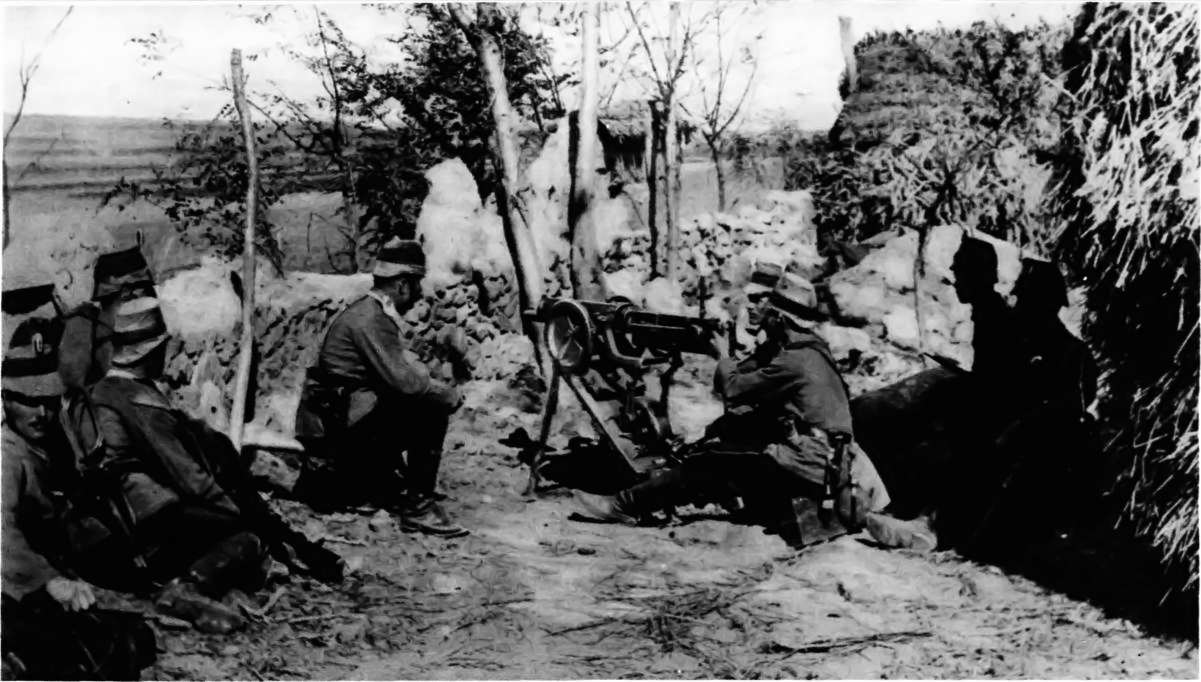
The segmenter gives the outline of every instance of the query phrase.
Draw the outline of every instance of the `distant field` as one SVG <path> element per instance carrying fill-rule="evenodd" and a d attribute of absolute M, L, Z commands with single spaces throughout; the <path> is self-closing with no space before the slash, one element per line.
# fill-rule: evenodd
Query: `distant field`
<path fill-rule="evenodd" d="M 27 116 L 19 123 L 6 160 L 14 176 L 25 174 L 14 183 L 10 211 L 14 234 L 24 229 L 69 230 L 86 223 L 98 224 L 108 229 L 122 245 L 132 244 L 139 229 L 146 238 L 146 251 L 156 271 L 163 272 L 199 262 L 202 252 L 182 242 L 174 226 L 159 208 L 140 201 L 124 210 L 100 206 L 101 198 L 122 178 L 144 180 L 153 178 L 153 171 L 171 162 L 177 132 L 154 120 Z M 285 253 L 286 269 L 330 272 L 327 249 L 335 247 L 338 196 L 328 193 L 309 192 L 287 196 L 271 210 L 271 220 Z M 680 214 L 685 217 L 717 209 L 717 185 L 711 162 L 688 161 L 682 173 L 683 195 Z M 760 178 L 730 175 L 727 191 L 734 211 L 739 202 L 753 202 L 762 189 L 782 186 L 778 163 L 768 163 Z"/>

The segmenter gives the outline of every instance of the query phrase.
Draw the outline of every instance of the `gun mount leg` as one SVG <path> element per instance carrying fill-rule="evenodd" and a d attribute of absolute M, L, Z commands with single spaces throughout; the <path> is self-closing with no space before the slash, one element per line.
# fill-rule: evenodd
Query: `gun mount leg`
<path fill-rule="evenodd" d="M 610 425 L 603 417 L 599 406 L 587 387 L 581 385 L 564 375 L 563 380 L 572 392 L 576 399 L 588 414 L 594 426 L 611 450 L 619 454 L 633 473 L 638 471 L 633 462 L 631 455 L 622 448 L 615 433 Z"/>
<path fill-rule="evenodd" d="M 530 470 L 528 484 L 523 494 L 527 497 L 536 497 L 541 480 L 539 469 L 554 417 L 557 410 L 560 385 L 563 378 L 559 364 L 552 360 L 552 373 L 542 413 L 539 436 L 537 441 L 535 453 L 529 464 Z"/>

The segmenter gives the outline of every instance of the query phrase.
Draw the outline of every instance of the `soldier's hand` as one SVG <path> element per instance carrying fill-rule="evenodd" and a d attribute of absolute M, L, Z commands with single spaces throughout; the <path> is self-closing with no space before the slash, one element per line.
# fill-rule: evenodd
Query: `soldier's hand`
<path fill-rule="evenodd" d="M 73 580 L 61 577 L 56 577 L 47 582 L 46 589 L 48 594 L 67 611 L 81 611 L 89 608 L 95 604 L 95 597 L 91 585 L 81 580 Z"/>
<path fill-rule="evenodd" d="M 712 356 L 719 359 L 729 357 L 730 351 L 730 346 L 728 336 L 726 330 L 715 330 L 711 335 L 709 341 Z"/>

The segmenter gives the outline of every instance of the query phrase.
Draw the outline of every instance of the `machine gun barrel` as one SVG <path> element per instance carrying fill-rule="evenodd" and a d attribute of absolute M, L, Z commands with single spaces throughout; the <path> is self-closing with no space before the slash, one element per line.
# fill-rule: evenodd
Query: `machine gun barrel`
<path fill-rule="evenodd" d="M 526 314 L 534 320 L 545 323 L 547 345 L 552 356 L 562 369 L 571 373 L 583 373 L 594 358 L 635 369 L 642 368 L 650 361 L 683 353 L 708 354 L 712 335 L 725 331 L 725 325 L 719 320 L 650 312 L 625 299 L 615 299 L 607 302 L 566 299 L 547 299 L 537 310 Z"/>

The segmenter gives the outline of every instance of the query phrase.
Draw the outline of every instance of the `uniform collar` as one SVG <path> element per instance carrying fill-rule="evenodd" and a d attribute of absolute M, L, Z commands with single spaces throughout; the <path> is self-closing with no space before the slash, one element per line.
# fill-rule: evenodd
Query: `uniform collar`
<path fill-rule="evenodd" d="M 373 289 L 368 291 L 367 296 L 378 302 L 381 306 L 385 315 L 391 319 L 396 324 L 398 328 L 403 326 L 403 320 L 400 314 L 396 308 L 391 298 L 379 291 Z"/>

